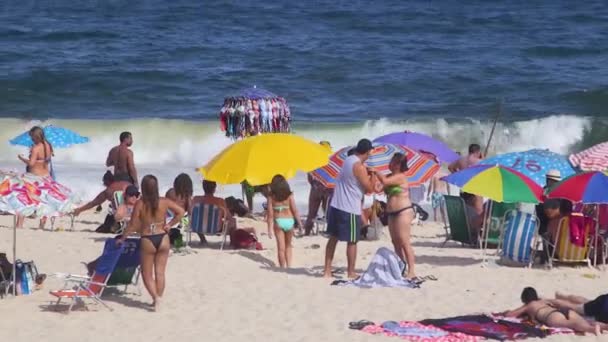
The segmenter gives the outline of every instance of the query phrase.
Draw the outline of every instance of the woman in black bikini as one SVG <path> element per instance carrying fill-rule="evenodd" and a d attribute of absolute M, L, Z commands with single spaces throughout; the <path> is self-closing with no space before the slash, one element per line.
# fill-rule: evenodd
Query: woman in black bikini
<path fill-rule="evenodd" d="M 415 216 L 415 212 L 410 199 L 408 181 L 404 173 L 408 170 L 407 159 L 405 155 L 401 153 L 396 153 L 392 158 L 389 167 L 391 174 L 387 176 L 379 174 L 377 176 L 380 182 L 384 185 L 384 189 L 387 196 L 387 210 L 389 230 L 396 254 L 407 263 L 407 271 L 406 278 L 412 280 L 416 278 L 415 269 L 415 257 L 410 238 L 411 230 L 411 223 Z"/>
<path fill-rule="evenodd" d="M 165 286 L 165 271 L 170 249 L 168 233 L 171 227 L 179 223 L 185 212 L 181 207 L 171 200 L 159 197 L 158 182 L 156 176 L 148 175 L 141 180 L 141 198 L 135 205 L 129 225 L 118 242 L 123 243 L 130 233 L 139 233 L 141 237 L 141 267 L 144 284 L 152 298 L 155 311 L 158 311 Z M 171 210 L 175 214 L 170 222 L 166 223 L 165 219 L 167 210 Z"/>
<path fill-rule="evenodd" d="M 539 298 L 535 289 L 530 287 L 525 287 L 521 295 L 521 299 L 524 305 L 517 309 L 506 313 L 506 317 L 519 317 L 525 315 L 536 321 L 549 327 L 562 328 L 568 328 L 581 333 L 589 333 L 598 335 L 603 331 L 608 331 L 608 325 L 602 323 L 598 323 L 592 325 L 576 312 L 568 309 L 559 309 L 551 303 L 551 300 L 544 300 Z"/>

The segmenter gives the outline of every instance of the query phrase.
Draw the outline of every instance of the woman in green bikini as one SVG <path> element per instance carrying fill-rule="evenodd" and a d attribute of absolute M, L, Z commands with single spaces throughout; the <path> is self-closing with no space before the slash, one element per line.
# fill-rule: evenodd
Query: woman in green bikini
<path fill-rule="evenodd" d="M 291 241 L 293 237 L 293 230 L 297 221 L 300 232 L 301 233 L 303 226 L 296 206 L 294 197 L 288 183 L 284 177 L 280 175 L 274 176 L 270 185 L 270 194 L 268 198 L 268 213 L 267 217 L 268 227 L 268 235 L 272 240 L 273 232 L 276 237 L 277 245 L 278 262 L 281 268 L 290 267 L 292 258 L 292 248 Z"/>
<path fill-rule="evenodd" d="M 407 273 L 406 278 L 412 280 L 416 278 L 415 271 L 415 257 L 410 238 L 411 230 L 411 223 L 414 218 L 415 214 L 409 195 L 409 187 L 407 178 L 404 173 L 408 170 L 407 159 L 405 155 L 401 153 L 396 153 L 392 158 L 389 167 L 391 173 L 388 175 L 377 174 L 378 179 L 384 186 L 384 190 L 387 196 L 387 209 L 389 232 L 397 255 L 406 262 L 407 268 Z"/>

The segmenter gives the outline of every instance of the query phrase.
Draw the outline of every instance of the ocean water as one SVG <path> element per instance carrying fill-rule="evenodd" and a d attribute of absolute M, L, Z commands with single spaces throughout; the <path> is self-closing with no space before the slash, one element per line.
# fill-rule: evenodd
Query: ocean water
<path fill-rule="evenodd" d="M 92 139 L 90 144 L 57 151 L 56 162 L 61 180 L 87 198 L 99 191 L 107 150 L 117 143 L 119 133 L 125 129 L 134 132 L 136 161 L 141 171 L 158 174 L 165 190 L 175 175 L 183 171 L 191 173 L 231 142 L 220 133 L 217 118 L 223 98 L 255 84 L 287 98 L 294 117 L 294 132 L 310 138 L 330 140 L 334 147 L 349 145 L 361 137 L 373 138 L 382 134 L 406 129 L 432 134 L 462 153 L 470 142 L 486 142 L 499 100 L 504 108 L 489 152 L 496 153 L 543 147 L 565 154 L 607 139 L 608 123 L 605 110 L 608 106 L 608 5 L 602 1 L 575 2 L 563 0 L 540 2 L 511 1 L 498 4 L 485 1 L 462 2 L 329 0 L 293 1 L 95 0 L 69 1 L 65 0 L 9 0 L 0 2 L 0 139 L 5 142 L 39 120 L 75 129 Z M 1 143 L 0 168 L 22 169 L 15 156 L 24 150 Z M 304 179 L 300 176 L 293 181 L 302 202 L 306 199 Z M 237 194 L 239 187 L 224 187 L 223 192 Z"/>

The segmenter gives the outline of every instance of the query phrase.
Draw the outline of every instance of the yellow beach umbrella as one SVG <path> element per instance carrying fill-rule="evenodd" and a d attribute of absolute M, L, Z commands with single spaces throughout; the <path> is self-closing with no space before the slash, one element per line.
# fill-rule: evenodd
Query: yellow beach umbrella
<path fill-rule="evenodd" d="M 215 181 L 221 184 L 237 184 L 246 180 L 252 186 L 268 184 L 275 175 L 280 174 L 288 178 L 294 177 L 297 171 L 309 172 L 327 164 L 331 151 L 318 143 L 309 140 L 296 135 L 290 134 L 276 133 L 278 134 L 266 134 L 244 139 L 229 146 L 217 155 L 199 170 L 207 180 Z"/>

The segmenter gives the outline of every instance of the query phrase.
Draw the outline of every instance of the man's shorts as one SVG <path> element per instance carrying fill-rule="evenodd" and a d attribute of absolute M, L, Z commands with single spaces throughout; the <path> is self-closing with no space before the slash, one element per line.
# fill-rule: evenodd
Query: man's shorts
<path fill-rule="evenodd" d="M 583 307 L 585 316 L 594 317 L 598 322 L 608 323 L 608 294 L 600 296 L 593 300 L 589 302 L 585 303 Z"/>
<path fill-rule="evenodd" d="M 361 226 L 362 226 L 361 216 L 343 211 L 330 206 L 327 219 L 327 233 L 341 241 L 352 243 L 358 242 L 360 235 Z"/>

